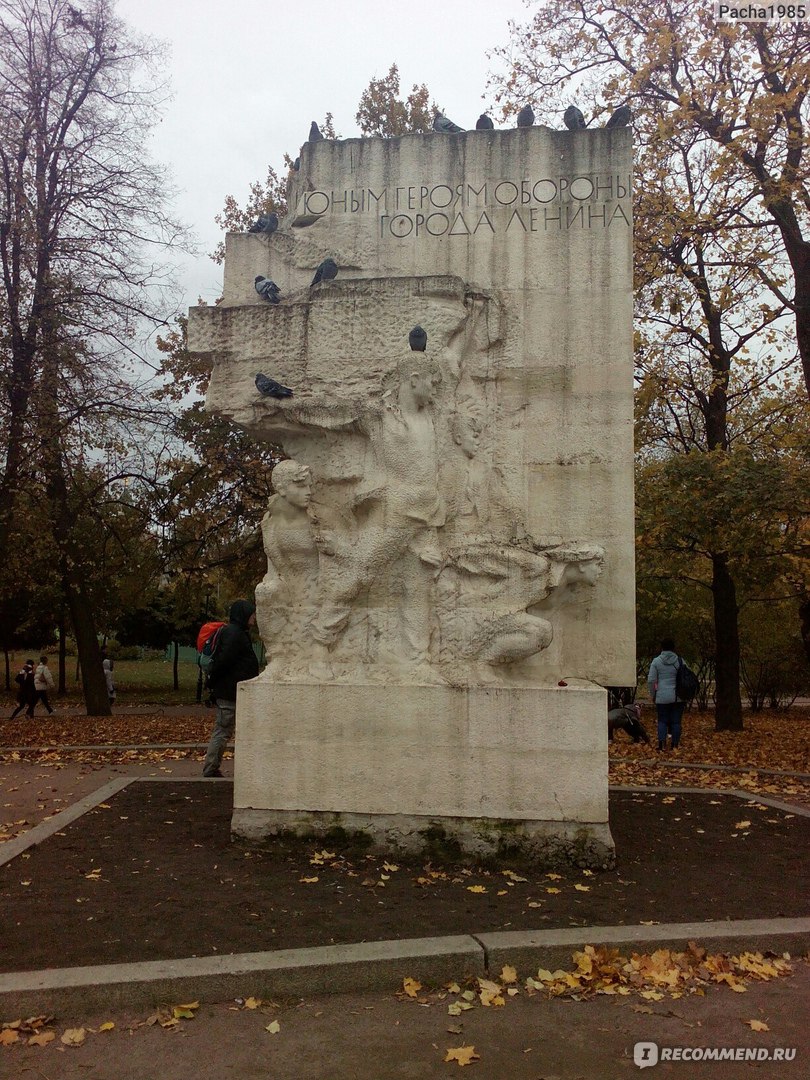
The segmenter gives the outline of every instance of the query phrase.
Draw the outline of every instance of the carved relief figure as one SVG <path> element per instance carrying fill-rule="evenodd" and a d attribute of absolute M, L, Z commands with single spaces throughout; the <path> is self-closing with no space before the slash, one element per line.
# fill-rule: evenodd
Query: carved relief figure
<path fill-rule="evenodd" d="M 345 626 L 357 595 L 395 565 L 404 582 L 404 599 L 396 613 L 403 634 L 396 650 L 397 656 L 417 665 L 428 660 L 432 585 L 442 558 L 435 534 L 446 521 L 446 506 L 439 490 L 437 449 L 432 407 L 441 376 L 435 366 L 420 353 L 410 355 L 399 367 L 397 386 L 388 397 L 381 412 L 363 417 L 361 423 L 369 438 L 373 467 L 355 497 L 355 513 L 363 520 L 354 546 L 335 553 L 335 558 L 324 563 L 313 635 L 322 662 Z"/>
<path fill-rule="evenodd" d="M 439 580 L 440 614 L 442 637 L 441 660 L 446 663 L 465 660 L 474 662 L 479 677 L 490 682 L 494 673 L 485 666 L 508 665 L 524 659 L 548 647 L 553 638 L 554 628 L 545 613 L 569 599 L 581 588 L 593 586 L 601 574 L 604 556 L 601 548 L 583 544 L 537 550 L 526 545 L 504 544 L 489 540 L 471 543 L 448 551 Z"/>
<path fill-rule="evenodd" d="M 267 573 L 256 589 L 257 622 L 271 662 L 298 652 L 314 615 L 319 572 L 319 552 L 310 509 L 312 494 L 310 467 L 289 459 L 277 464 L 270 475 L 276 492 L 269 500 L 267 511 L 262 521 L 263 544 L 267 558 Z"/>

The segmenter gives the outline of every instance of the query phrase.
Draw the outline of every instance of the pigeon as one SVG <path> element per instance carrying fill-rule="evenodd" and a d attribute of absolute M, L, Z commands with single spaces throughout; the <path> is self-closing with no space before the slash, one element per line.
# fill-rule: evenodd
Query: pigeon
<path fill-rule="evenodd" d="M 275 232 L 279 225 L 279 217 L 274 211 L 266 215 L 260 215 L 255 223 L 249 228 L 248 232 L 253 233 L 264 233 L 269 235 Z"/>
<path fill-rule="evenodd" d="M 255 384 L 258 390 L 262 395 L 280 399 L 287 398 L 293 396 L 293 391 L 261 373 L 257 373 L 255 379 Z"/>
<path fill-rule="evenodd" d="M 532 107 L 527 103 L 519 112 L 517 115 L 517 128 L 525 128 L 533 126 L 535 117 Z"/>
<path fill-rule="evenodd" d="M 261 298 L 271 303 L 275 304 L 279 303 L 279 288 L 277 284 L 270 279 L 258 274 L 254 280 L 254 286 L 257 293 Z"/>
<path fill-rule="evenodd" d="M 631 110 L 625 103 L 616 109 L 612 114 L 605 125 L 606 128 L 621 127 L 628 126 L 633 117 Z"/>
<path fill-rule="evenodd" d="M 494 129 L 494 124 L 491 118 L 486 113 L 482 113 L 479 117 L 476 123 L 476 130 L 490 130 Z"/>
<path fill-rule="evenodd" d="M 455 133 L 462 132 L 464 129 L 454 123 L 441 113 L 437 112 L 434 118 L 433 125 L 433 130 L 440 133 Z"/>
<path fill-rule="evenodd" d="M 321 282 L 333 280 L 337 275 L 338 271 L 338 264 L 330 257 L 326 257 L 317 268 L 316 272 L 312 281 L 311 287 Z"/>
<path fill-rule="evenodd" d="M 292 168 L 293 168 L 293 171 L 298 172 L 300 169 L 300 156 L 294 160 Z"/>
<path fill-rule="evenodd" d="M 312 121 L 308 137 L 308 141 L 313 142 L 323 140 L 324 137 L 315 121 Z"/>
<path fill-rule="evenodd" d="M 412 351 L 416 351 L 425 352 L 427 343 L 427 333 L 421 326 L 417 325 L 409 332 L 409 344 Z"/>
<path fill-rule="evenodd" d="M 570 130 L 584 129 L 586 125 L 583 113 L 576 106 L 572 104 L 565 110 L 564 117 L 565 126 Z"/>

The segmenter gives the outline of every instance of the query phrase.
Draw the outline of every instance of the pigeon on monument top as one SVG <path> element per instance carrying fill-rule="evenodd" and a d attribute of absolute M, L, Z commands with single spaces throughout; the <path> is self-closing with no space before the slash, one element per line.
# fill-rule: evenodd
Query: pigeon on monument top
<path fill-rule="evenodd" d="M 292 165 L 293 171 L 298 172 L 300 168 L 300 157 L 296 157 Z"/>
<path fill-rule="evenodd" d="M 257 275 L 254 280 L 254 285 L 256 293 L 263 299 L 274 304 L 278 304 L 280 291 L 278 285 L 272 280 L 261 275 Z"/>
<path fill-rule="evenodd" d="M 455 133 L 462 132 L 464 129 L 459 126 L 445 116 L 441 112 L 437 112 L 434 118 L 433 125 L 433 130 L 440 133 Z"/>
<path fill-rule="evenodd" d="M 293 396 L 293 391 L 272 379 L 261 373 L 257 373 L 255 377 L 255 386 L 262 395 L 280 399 L 287 398 Z"/>
<path fill-rule="evenodd" d="M 583 113 L 575 105 L 571 104 L 565 111 L 563 119 L 566 127 L 570 130 L 584 129 L 586 125 L 585 119 Z"/>
<path fill-rule="evenodd" d="M 605 125 L 606 128 L 621 127 L 628 126 L 632 120 L 633 116 L 631 109 L 625 103 L 616 109 L 612 114 Z"/>
<path fill-rule="evenodd" d="M 525 128 L 533 126 L 535 118 L 535 115 L 530 104 L 526 104 L 517 114 L 517 128 Z"/>
<path fill-rule="evenodd" d="M 491 118 L 486 113 L 482 113 L 479 117 L 476 123 L 476 130 L 490 130 L 494 129 L 494 124 Z"/>
<path fill-rule="evenodd" d="M 335 260 L 330 257 L 326 257 L 318 266 L 310 287 L 325 281 L 333 280 L 337 276 L 339 267 Z"/>
<path fill-rule="evenodd" d="M 427 333 L 420 325 L 416 325 L 409 333 L 409 344 L 412 351 L 416 351 L 425 352 L 427 343 Z"/>
<path fill-rule="evenodd" d="M 324 137 L 315 121 L 312 121 L 309 133 L 308 140 L 309 142 L 313 142 L 323 140 Z"/>
<path fill-rule="evenodd" d="M 266 215 L 260 215 L 255 223 L 249 228 L 248 232 L 253 233 L 264 233 L 269 235 L 273 233 L 278 229 L 279 223 L 278 213 L 272 212 Z"/>

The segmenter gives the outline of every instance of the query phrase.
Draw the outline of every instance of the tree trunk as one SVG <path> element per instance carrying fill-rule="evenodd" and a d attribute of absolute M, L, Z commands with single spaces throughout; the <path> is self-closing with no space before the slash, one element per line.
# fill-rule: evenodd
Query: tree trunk
<path fill-rule="evenodd" d="M 76 639 L 78 655 L 83 674 L 83 691 L 87 714 L 91 716 L 111 715 L 111 710 L 102 663 L 101 654 L 90 604 L 82 580 L 76 581 L 76 576 L 72 575 L 73 579 L 68 584 L 66 597 Z"/>
<path fill-rule="evenodd" d="M 179 690 L 179 643 L 175 640 L 173 643 L 173 688 L 175 691 Z"/>
<path fill-rule="evenodd" d="M 716 659 L 715 668 L 715 730 L 743 730 L 742 704 L 740 688 L 740 649 L 738 623 L 738 609 L 735 584 L 728 568 L 728 557 L 724 554 L 713 554 L 712 559 L 712 587 L 714 615 Z"/>
<path fill-rule="evenodd" d="M 800 626 L 800 631 L 805 652 L 809 663 L 810 663 L 810 596 L 805 596 L 800 602 L 799 610 Z"/>
<path fill-rule="evenodd" d="M 58 695 L 63 697 L 66 693 L 66 640 L 65 636 L 66 626 L 64 600 L 60 605 L 58 626 L 59 634 L 58 684 Z"/>
<path fill-rule="evenodd" d="M 10 660 L 8 647 L 4 646 L 5 676 L 5 687 L 6 691 L 11 691 L 10 672 Z"/>

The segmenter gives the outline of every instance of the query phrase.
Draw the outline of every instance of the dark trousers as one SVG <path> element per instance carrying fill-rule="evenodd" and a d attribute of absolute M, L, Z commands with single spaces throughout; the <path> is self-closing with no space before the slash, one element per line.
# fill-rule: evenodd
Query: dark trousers
<path fill-rule="evenodd" d="M 658 740 L 659 749 L 664 749 L 666 745 L 667 733 L 671 735 L 671 748 L 674 749 L 678 747 L 681 735 L 682 725 L 682 716 L 685 703 L 676 701 L 671 703 L 663 704 L 656 704 L 657 716 Z"/>
<path fill-rule="evenodd" d="M 49 714 L 53 712 L 53 709 L 50 704 L 48 699 L 47 690 L 37 690 L 35 700 L 30 704 L 28 715 L 33 717 L 35 705 L 41 701 L 45 705 L 46 709 Z"/>

